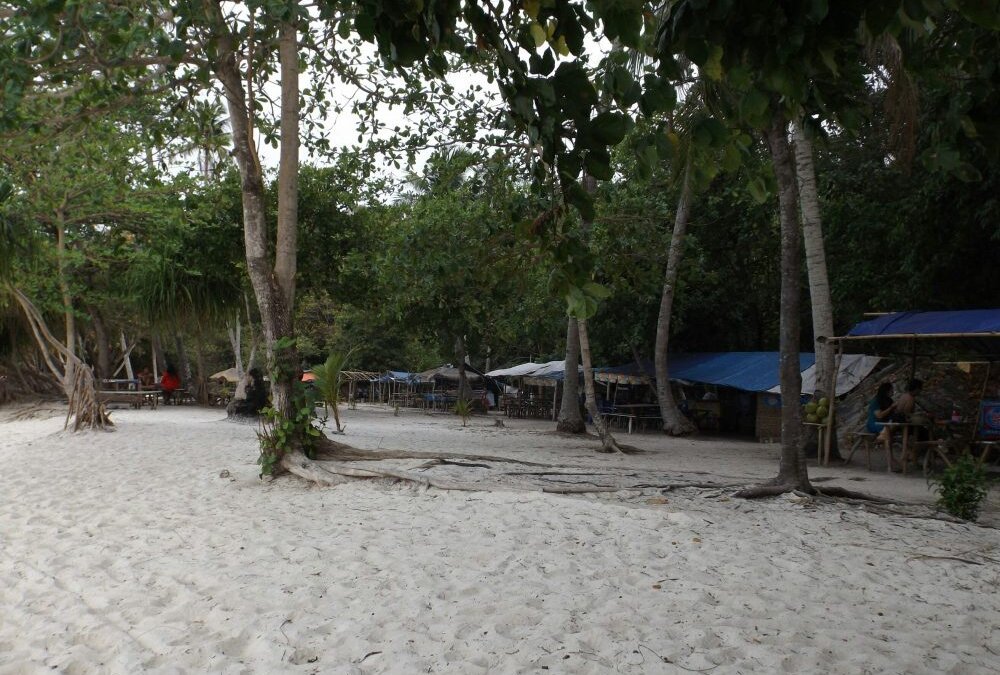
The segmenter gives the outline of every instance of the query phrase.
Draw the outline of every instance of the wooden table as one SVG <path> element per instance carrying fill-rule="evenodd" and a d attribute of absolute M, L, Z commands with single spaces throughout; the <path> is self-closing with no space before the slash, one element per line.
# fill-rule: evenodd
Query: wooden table
<path fill-rule="evenodd" d="M 99 401 L 103 403 L 126 403 L 135 408 L 140 408 L 144 405 L 148 405 L 152 409 L 157 409 L 158 405 L 159 390 L 99 390 L 97 393 Z"/>
<path fill-rule="evenodd" d="M 615 406 L 614 410 L 605 414 L 608 416 L 616 416 L 621 417 L 627 420 L 628 428 L 628 433 L 631 434 L 635 425 L 641 420 L 646 419 L 661 419 L 658 404 L 621 404 Z"/>
<path fill-rule="evenodd" d="M 829 466 L 829 453 L 830 449 L 825 443 L 825 437 L 829 430 L 829 425 L 825 423 L 802 422 L 804 427 L 815 427 L 817 431 L 817 457 L 821 466 Z"/>

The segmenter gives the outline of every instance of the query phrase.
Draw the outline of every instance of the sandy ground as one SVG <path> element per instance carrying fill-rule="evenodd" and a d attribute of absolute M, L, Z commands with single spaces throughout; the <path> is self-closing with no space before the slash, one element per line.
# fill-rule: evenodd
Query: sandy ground
<path fill-rule="evenodd" d="M 462 492 L 427 489 L 379 480 L 321 489 L 295 479 L 258 481 L 254 427 L 222 421 L 220 411 L 183 407 L 114 412 L 118 431 L 72 435 L 61 430 L 62 418 L 17 419 L 0 410 L 0 673 L 536 673 L 1000 673 L 1000 530 L 869 512 L 852 503 L 824 504 L 792 497 L 746 503 L 718 490 L 647 491 L 573 497 L 522 491 Z M 647 469 L 726 482 L 763 480 L 777 472 L 777 446 L 706 439 L 676 440 L 635 434 L 626 440 L 649 452 L 627 457 L 594 454 L 595 441 L 554 435 L 546 423 L 515 420 L 500 428 L 479 417 L 464 429 L 456 417 L 362 409 L 345 411 L 347 441 L 357 446 L 502 455 L 567 466 Z M 813 477 L 907 502 L 933 501 L 924 478 L 849 468 L 812 469 Z M 985 522 L 996 522 L 998 495 L 991 493 Z"/>

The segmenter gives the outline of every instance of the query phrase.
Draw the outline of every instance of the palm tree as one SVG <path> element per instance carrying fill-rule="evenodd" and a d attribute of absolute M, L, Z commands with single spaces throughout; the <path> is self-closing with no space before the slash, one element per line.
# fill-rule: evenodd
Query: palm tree
<path fill-rule="evenodd" d="M 196 152 L 200 174 L 206 180 L 217 178 L 223 161 L 227 158 L 227 153 L 231 143 L 230 135 L 226 130 L 227 113 L 219 101 L 194 101 L 191 112 L 193 131 L 192 149 Z"/>
<path fill-rule="evenodd" d="M 324 412 L 328 417 L 328 409 L 332 407 L 337 432 L 343 432 L 339 417 L 340 390 L 342 381 L 342 373 L 354 349 L 346 353 L 336 352 L 331 353 L 325 362 L 320 366 L 313 368 L 312 372 L 315 377 L 314 386 L 324 405 Z"/>

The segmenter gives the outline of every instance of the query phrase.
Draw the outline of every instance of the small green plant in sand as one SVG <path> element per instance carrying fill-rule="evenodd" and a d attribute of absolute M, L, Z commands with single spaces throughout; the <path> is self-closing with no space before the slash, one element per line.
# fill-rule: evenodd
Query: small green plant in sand
<path fill-rule="evenodd" d="M 980 505 L 988 491 L 988 480 L 982 465 L 966 452 L 944 471 L 940 478 L 931 482 L 935 487 L 938 494 L 937 506 L 951 514 L 964 520 L 975 521 L 979 515 Z"/>
<path fill-rule="evenodd" d="M 342 372 L 354 350 L 353 349 L 345 353 L 335 352 L 331 353 L 323 364 L 313 368 L 312 372 L 315 376 L 314 384 L 317 393 L 323 402 L 325 411 L 332 408 L 337 432 L 343 432 L 339 417 L 340 390 L 342 382 Z"/>
<path fill-rule="evenodd" d="M 462 418 L 463 427 L 467 426 L 467 422 L 472 413 L 472 406 L 470 401 L 466 399 L 458 399 L 455 403 L 454 408 L 454 412 Z"/>

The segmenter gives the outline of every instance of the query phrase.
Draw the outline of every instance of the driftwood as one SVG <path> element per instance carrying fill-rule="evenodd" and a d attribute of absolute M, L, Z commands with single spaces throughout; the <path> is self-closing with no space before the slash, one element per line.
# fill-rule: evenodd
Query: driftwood
<path fill-rule="evenodd" d="M 68 399 L 68 409 L 64 427 L 77 431 L 84 429 L 107 429 L 114 426 L 98 397 L 93 370 L 68 348 L 52 335 L 39 311 L 24 293 L 11 286 L 7 286 L 9 291 L 21 307 L 47 368 L 59 380 Z"/>

